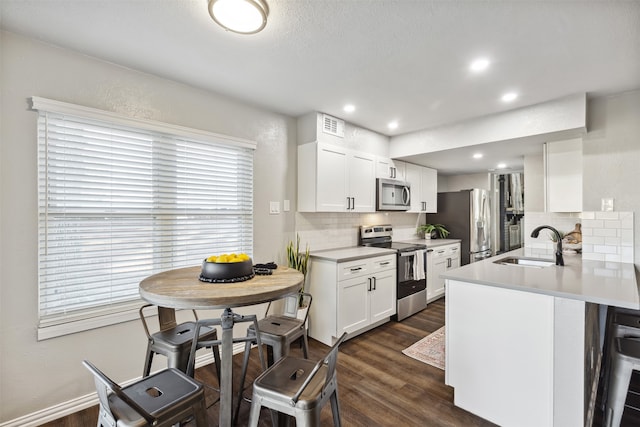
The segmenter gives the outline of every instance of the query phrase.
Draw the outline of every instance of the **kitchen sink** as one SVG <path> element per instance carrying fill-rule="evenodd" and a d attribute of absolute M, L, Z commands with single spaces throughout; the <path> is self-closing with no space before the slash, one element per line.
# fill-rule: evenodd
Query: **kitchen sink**
<path fill-rule="evenodd" d="M 518 266 L 527 267 L 542 268 L 551 266 L 556 264 L 553 260 L 525 257 L 518 257 L 512 256 L 493 261 L 497 264 Z"/>

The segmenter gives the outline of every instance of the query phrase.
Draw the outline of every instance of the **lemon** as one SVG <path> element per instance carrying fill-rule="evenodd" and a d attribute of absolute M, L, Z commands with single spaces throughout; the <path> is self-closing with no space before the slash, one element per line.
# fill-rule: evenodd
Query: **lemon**
<path fill-rule="evenodd" d="M 235 263 L 247 261 L 251 258 L 245 253 L 235 254 L 237 253 L 230 253 L 232 254 L 210 255 L 206 260 L 207 262 L 224 263 Z"/>

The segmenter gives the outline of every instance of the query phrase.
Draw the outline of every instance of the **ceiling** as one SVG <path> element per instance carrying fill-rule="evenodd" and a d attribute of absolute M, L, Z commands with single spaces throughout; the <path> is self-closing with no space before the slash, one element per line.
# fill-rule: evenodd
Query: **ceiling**
<path fill-rule="evenodd" d="M 270 10 L 266 29 L 256 35 L 240 35 L 222 30 L 208 15 L 207 0 L 0 0 L 0 24 L 3 29 L 32 37 L 132 68 L 226 95 L 294 118 L 317 110 L 385 135 L 392 136 L 462 121 L 580 93 L 593 97 L 640 88 L 640 1 L 574 0 L 539 1 L 519 0 L 266 0 Z M 480 56 L 491 60 L 490 68 L 481 74 L 470 73 L 469 63 Z M 476 163 L 466 165 L 456 162 L 456 173 L 477 172 Z M 519 97 L 509 104 L 499 100 L 506 91 L 518 91 Z M 514 157 L 520 160 L 528 144 L 514 145 Z M 348 115 L 342 109 L 344 104 L 353 103 L 357 109 Z M 389 131 L 387 123 L 396 119 L 399 128 Z M 453 150 L 448 163 L 461 153 Z M 507 153 L 498 147 L 493 153 Z"/>

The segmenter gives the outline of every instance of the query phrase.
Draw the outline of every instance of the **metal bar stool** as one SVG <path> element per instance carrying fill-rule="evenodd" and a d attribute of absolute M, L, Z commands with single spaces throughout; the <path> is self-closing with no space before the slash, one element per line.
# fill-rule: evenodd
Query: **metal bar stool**
<path fill-rule="evenodd" d="M 634 370 L 640 370 L 640 340 L 632 338 L 615 338 L 612 346 L 611 369 L 607 387 L 608 391 L 606 401 L 604 414 L 606 427 L 618 427 L 621 421 L 624 409 L 630 382 L 631 376 Z"/>
<path fill-rule="evenodd" d="M 154 354 L 160 354 L 167 357 L 168 367 L 177 369 L 186 373 L 193 339 L 195 332 L 196 322 L 190 321 L 177 324 L 175 309 L 147 304 L 140 307 L 139 314 L 148 342 L 143 373 L 143 378 L 149 375 Z M 156 306 L 159 324 L 159 331 L 151 334 L 144 315 Z M 203 328 L 198 332 L 201 339 L 206 340 L 217 340 L 217 331 L 213 328 Z M 220 356 L 217 346 L 211 346 L 215 362 L 215 367 L 218 378 L 220 378 Z M 198 320 L 196 311 L 192 310 L 194 318 Z"/>
<path fill-rule="evenodd" d="M 323 359 L 315 363 L 306 359 L 300 359 L 289 357 L 282 358 L 258 377 L 254 382 L 249 425 L 253 427 L 258 425 L 260 411 L 262 406 L 296 418 L 296 425 L 301 427 L 314 426 L 320 426 L 320 415 L 322 408 L 327 401 L 331 402 L 334 426 L 341 426 L 338 396 L 338 390 L 336 368 L 337 364 L 338 348 L 346 337 L 346 332 L 337 341 Z"/>
<path fill-rule="evenodd" d="M 97 427 L 133 427 L 150 426 L 165 427 L 180 423 L 190 416 L 194 416 L 197 427 L 207 427 L 204 389 L 203 385 L 176 369 L 170 368 L 161 371 L 125 387 L 121 387 L 109 378 L 91 363 L 85 360 L 82 364 L 93 374 L 99 401 L 99 412 Z"/>
<path fill-rule="evenodd" d="M 604 409 L 606 404 L 608 392 L 609 380 L 613 355 L 613 346 L 616 338 L 640 338 L 640 312 L 636 310 L 609 307 L 607 315 L 607 321 L 604 346 L 603 351 L 603 367 L 602 371 L 603 391 L 602 408 Z"/>
<path fill-rule="evenodd" d="M 298 292 L 287 295 L 278 301 L 269 302 L 266 311 L 265 318 L 258 321 L 259 335 L 261 342 L 267 346 L 267 365 L 271 366 L 276 361 L 288 356 L 291 344 L 298 340 L 302 342 L 304 358 L 308 358 L 307 320 L 312 301 L 312 295 L 304 292 Z M 237 398 L 239 403 L 236 409 L 235 419 L 237 419 L 240 404 L 243 398 L 246 375 L 249 359 L 249 351 L 252 343 L 247 341 L 244 355 L 240 386 Z M 256 336 L 255 328 L 251 324 L 247 330 L 247 336 Z M 298 315 L 301 309 L 303 315 Z"/>
<path fill-rule="evenodd" d="M 232 327 L 234 323 L 251 322 L 254 329 L 260 331 L 256 315 L 240 315 L 233 312 L 227 308 L 222 318 L 201 320 L 197 321 L 195 329 L 195 336 L 200 337 L 192 341 L 191 349 L 186 371 L 189 376 L 193 377 L 195 368 L 195 353 L 200 348 L 213 346 L 215 348 L 223 343 L 221 340 L 204 339 L 200 333 L 201 329 L 217 326 L 228 327 Z M 246 343 L 245 353 L 248 354 L 250 350 L 251 344 L 255 342 L 257 346 L 262 370 L 266 369 L 261 340 L 259 336 L 248 335 L 244 337 L 234 337 L 232 343 L 242 342 Z M 237 419 L 240 402 L 238 400 L 232 423 L 234 426 Z M 231 398 L 231 396 L 221 396 L 221 398 Z"/>

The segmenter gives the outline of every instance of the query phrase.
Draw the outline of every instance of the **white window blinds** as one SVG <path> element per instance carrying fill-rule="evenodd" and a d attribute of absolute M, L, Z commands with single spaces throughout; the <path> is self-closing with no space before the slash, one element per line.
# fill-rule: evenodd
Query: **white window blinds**
<path fill-rule="evenodd" d="M 147 276 L 169 269 L 200 264 L 210 254 L 237 252 L 253 253 L 253 149 L 249 146 L 211 134 L 206 139 L 183 136 L 190 133 L 181 127 L 178 135 L 160 131 L 162 124 L 147 121 L 153 126 L 130 126 L 125 117 L 115 120 L 112 113 L 105 113 L 105 120 L 96 120 L 97 110 L 87 109 L 86 117 L 44 110 L 34 97 L 34 108 L 39 110 L 38 130 L 39 258 L 39 303 L 41 328 L 131 309 L 132 303 L 139 307 L 138 284 Z M 167 125 L 169 131 L 177 128 Z"/>

